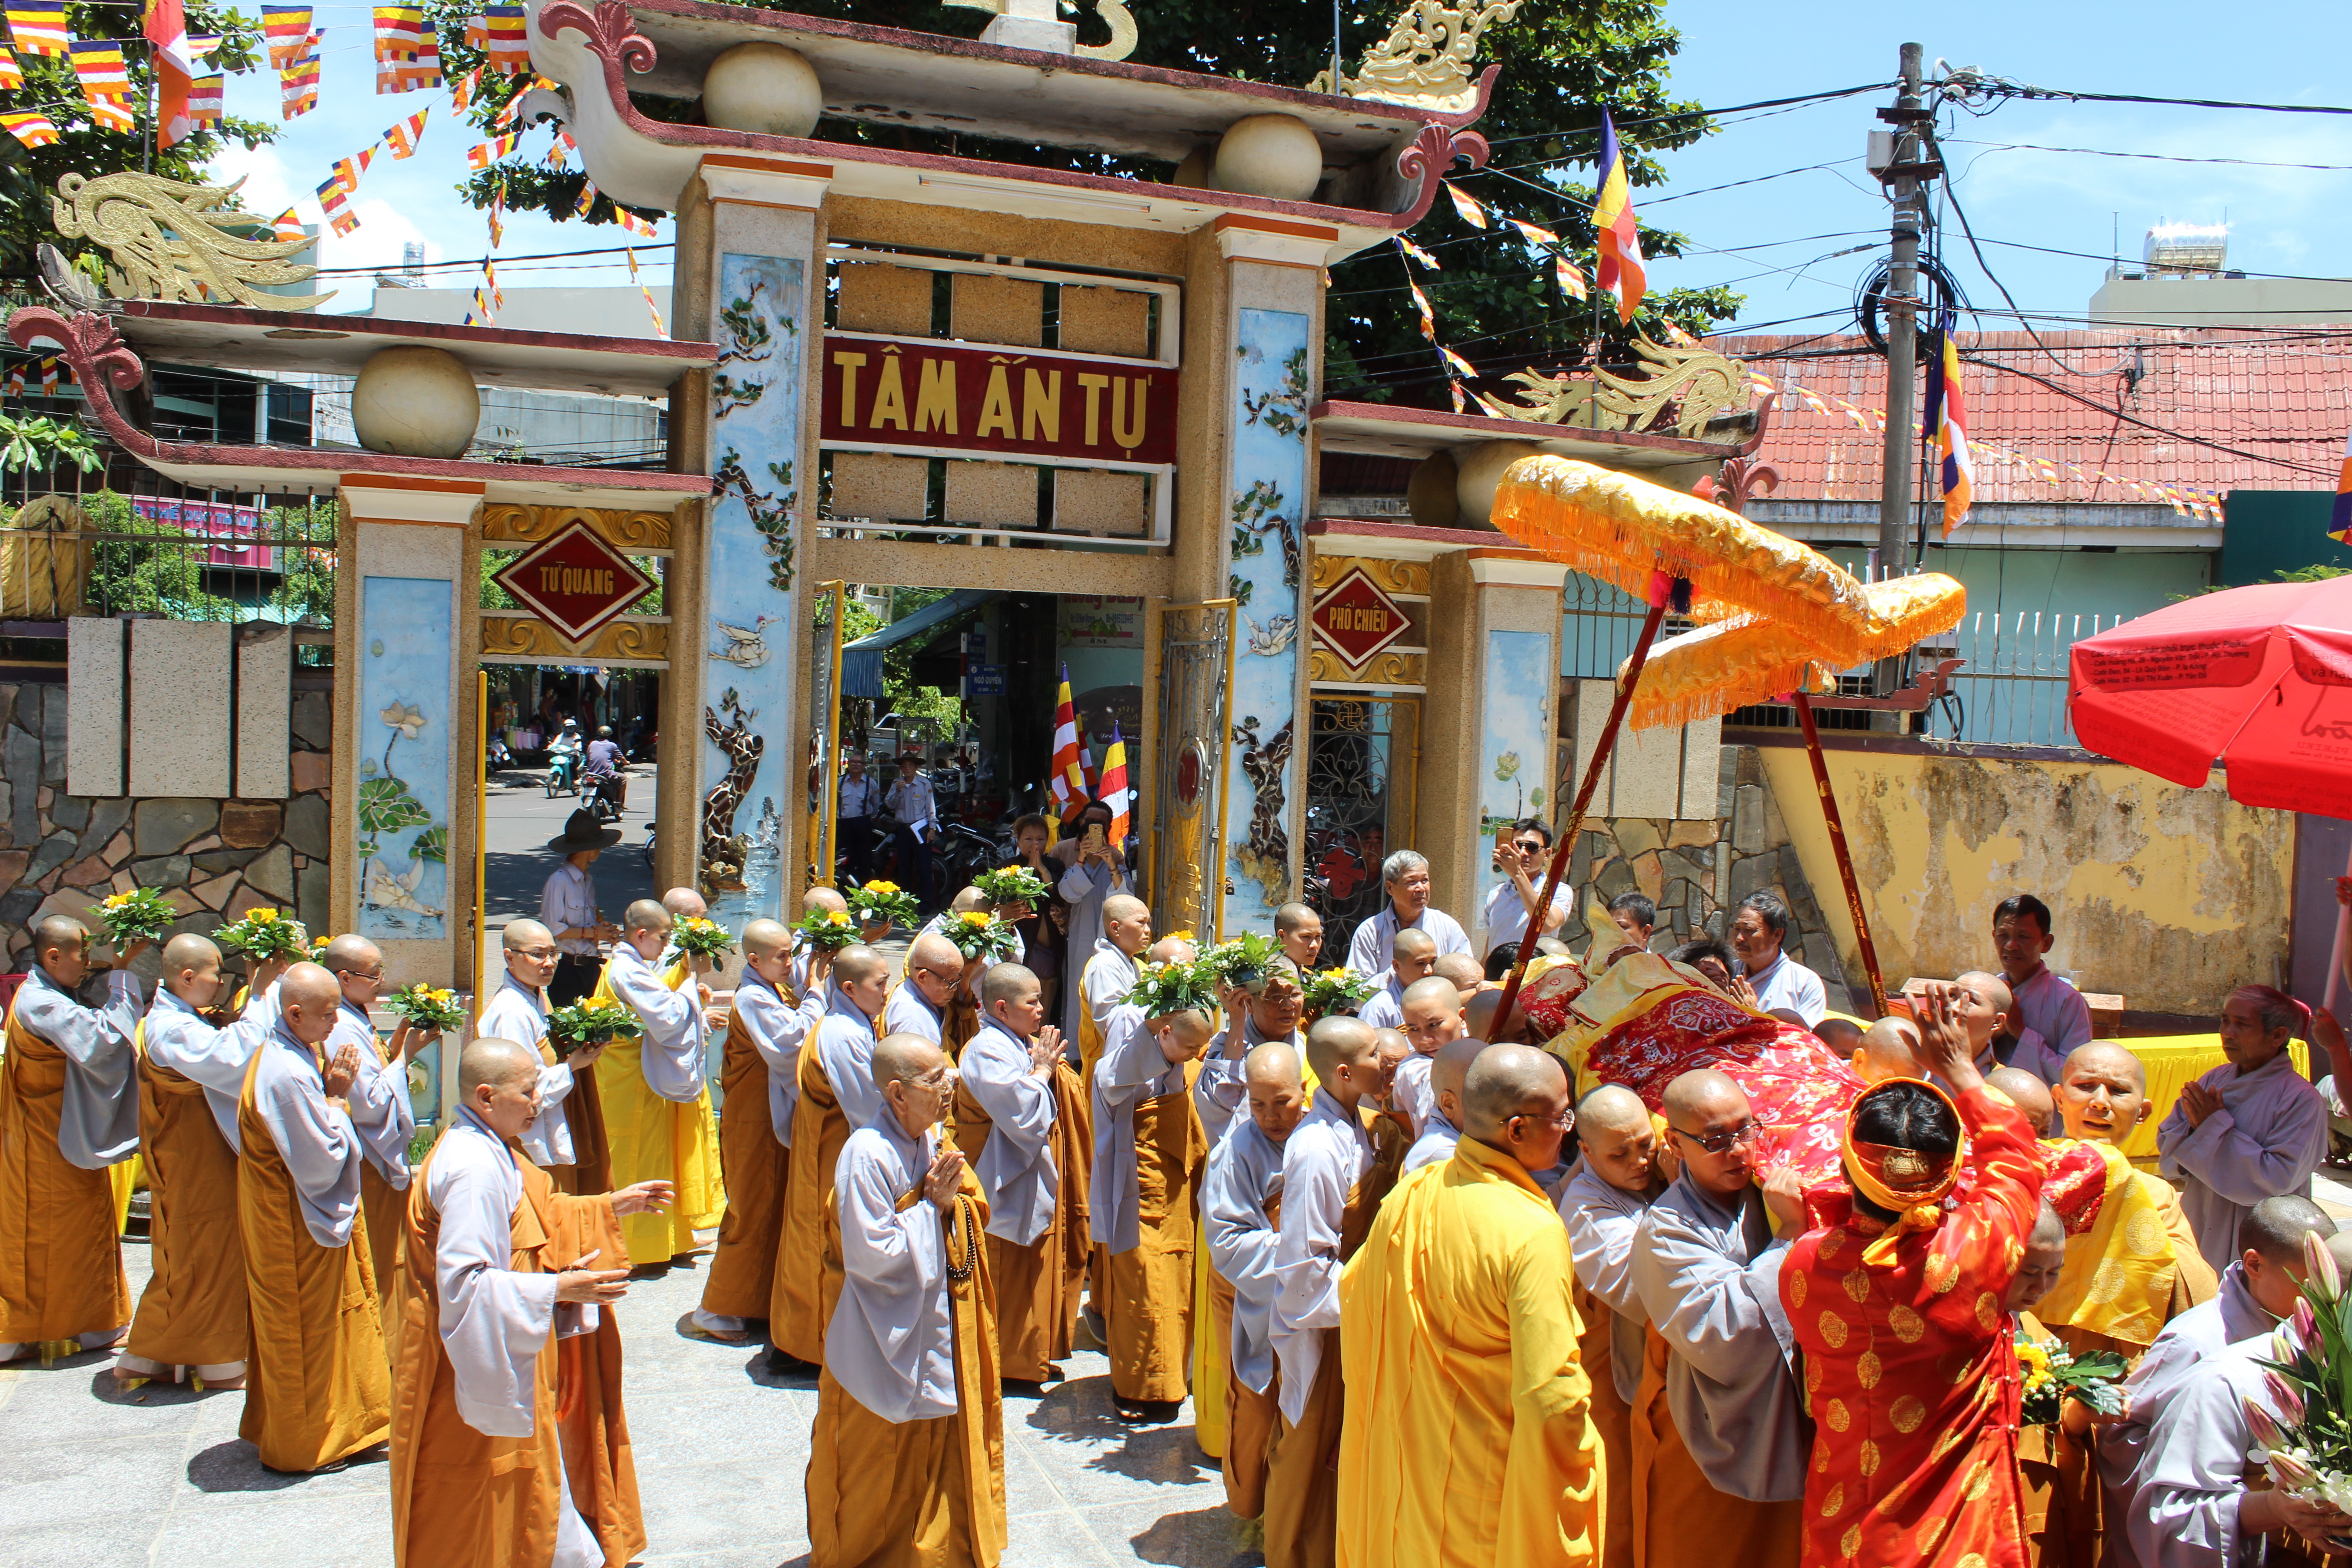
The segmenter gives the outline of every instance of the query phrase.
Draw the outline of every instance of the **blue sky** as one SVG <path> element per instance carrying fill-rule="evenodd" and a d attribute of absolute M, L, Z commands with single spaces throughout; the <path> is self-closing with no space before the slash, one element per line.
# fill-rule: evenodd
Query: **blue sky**
<path fill-rule="evenodd" d="M 1906 26 L 1936 59 L 2051 88 L 2287 103 L 2352 103 L 2352 7 L 2315 5 L 2250 10 L 2239 27 L 2208 6 L 2158 0 L 2132 6 L 1990 2 L 1938 11 L 1927 23 L 1895 24 L 1880 6 L 1813 4 L 1767 7 L 1722 0 L 1667 0 L 1663 15 L 1685 39 L 1671 79 L 1677 94 L 1720 106 L 1892 79 Z M 2141 232 L 2161 218 L 2231 224 L 2231 265 L 2262 273 L 2352 275 L 2352 171 L 2234 166 L 1996 149 L 1984 142 L 2291 163 L 2352 165 L 2352 118 L 2111 104 L 2014 101 L 1948 130 L 1958 195 L 1980 238 L 2107 256 L 2118 224 L 2126 258 L 2137 256 Z M 1734 121 L 1701 144 L 1666 156 L 1671 185 L 1640 194 L 1646 218 L 1688 235 L 1693 254 L 1653 267 L 1654 287 L 1732 283 L 1748 295 L 1741 325 L 1809 317 L 1786 331 L 1834 331 L 1872 255 L 1823 256 L 1885 238 L 1887 208 L 1861 165 L 1864 138 L 1887 94 L 1875 93 Z M 423 240 L 433 261 L 480 255 L 485 223 L 454 194 L 476 132 L 447 115 L 446 94 L 373 95 L 366 5 L 322 5 L 317 16 L 327 31 L 320 105 L 261 150 L 225 156 L 217 172 L 248 176 L 248 207 L 272 214 L 299 197 L 305 217 L 316 221 L 315 186 L 335 162 L 429 101 L 435 114 L 418 155 L 398 163 L 382 154 L 361 185 L 358 234 L 324 242 L 327 268 L 396 266 L 404 241 Z M 2105 262 L 1987 245 L 1991 267 L 2027 310 L 2078 315 L 2099 283 Z M 509 224 L 501 257 L 618 245 L 621 230 L 518 216 Z M 507 286 L 626 282 L 618 257 L 500 266 Z M 231 111 L 276 121 L 277 82 L 266 69 L 229 81 Z M 2001 310 L 2001 300 L 1950 226 L 1947 258 L 1973 304 Z M 1707 194 L 1681 195 L 1834 160 L 1833 167 Z M 330 280 L 344 291 L 329 310 L 364 307 L 367 282 Z M 654 282 L 667 279 L 667 251 L 647 248 Z M 545 151 L 543 128 L 524 142 L 527 153 Z M 442 280 L 467 287 L 473 274 L 453 269 Z"/>

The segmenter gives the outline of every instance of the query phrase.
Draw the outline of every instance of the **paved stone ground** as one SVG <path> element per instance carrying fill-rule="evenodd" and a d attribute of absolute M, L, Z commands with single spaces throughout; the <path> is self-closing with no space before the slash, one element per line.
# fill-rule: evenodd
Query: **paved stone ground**
<path fill-rule="evenodd" d="M 384 1568 L 393 1563 L 387 1466 L 379 1456 L 331 1475 L 299 1478 L 268 1472 L 236 1433 L 243 1395 L 150 1386 L 125 1396 L 115 1392 L 105 1355 L 0 1370 L 0 1561 L 13 1568 Z M 806 1562 L 803 1476 L 816 1403 L 814 1379 L 773 1379 L 759 1367 L 762 1351 L 689 1339 L 677 1327 L 700 1297 L 700 1268 L 681 1264 L 661 1279 L 636 1282 L 625 1307 L 626 1403 L 651 1542 L 642 1563 L 686 1568 L 767 1568 Z M 1012 1568 L 1143 1563 L 1198 1568 L 1245 1568 L 1263 1560 L 1224 1510 L 1219 1474 L 1192 1444 L 1189 1411 L 1170 1426 L 1129 1426 L 1113 1414 L 1104 1358 L 1082 1352 L 1041 1398 L 1008 1398 L 1004 1408 Z M 132 1237 L 123 1249 L 134 1296 L 148 1275 L 146 1245 Z"/>

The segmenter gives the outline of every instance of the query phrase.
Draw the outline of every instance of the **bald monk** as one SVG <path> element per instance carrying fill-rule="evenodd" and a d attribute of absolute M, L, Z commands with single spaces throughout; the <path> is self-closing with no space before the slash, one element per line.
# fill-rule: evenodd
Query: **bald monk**
<path fill-rule="evenodd" d="M 825 985 L 823 976 L 817 973 L 820 956 L 829 963 L 832 954 L 813 943 L 803 943 L 797 938 L 790 984 L 796 994 L 823 993 Z M 837 890 L 828 887 L 813 886 L 803 894 L 800 905 L 803 916 L 816 912 L 848 912 L 845 900 Z M 877 939 L 868 933 L 867 942 Z"/>
<path fill-rule="evenodd" d="M 1458 1001 L 1466 1009 L 1472 996 L 1486 986 L 1483 968 L 1478 959 L 1466 952 L 1441 953 L 1433 966 L 1432 973 L 1455 984 Z"/>
<path fill-rule="evenodd" d="M 383 959 L 374 943 L 355 935 L 335 937 L 320 955 L 319 963 L 337 977 L 341 990 L 337 1023 L 325 1048 L 331 1057 L 346 1043 L 355 1047 L 362 1069 L 346 1106 L 362 1145 L 362 1196 L 373 1269 L 383 1304 L 387 1349 L 391 1348 L 396 1321 L 392 1310 L 393 1268 L 399 1251 L 411 1176 L 408 1151 L 416 1129 L 406 1069 L 417 1052 L 439 1038 L 439 1031 L 423 1029 L 401 1018 L 388 1046 L 379 1041 L 369 1013 L 384 980 Z"/>
<path fill-rule="evenodd" d="M 461 1563 L 476 1568 L 592 1568 L 608 1556 L 575 1501 L 559 1426 L 559 1344 L 596 1329 L 603 1313 L 626 1292 L 617 1216 L 667 1201 L 667 1184 L 653 1182 L 595 1196 L 562 1195 L 516 1148 L 537 1111 L 543 1063 L 538 1050 L 521 1042 L 482 1037 L 466 1045 L 458 1067 L 459 1108 L 415 1173 L 414 1199 L 404 1217 L 397 1299 L 402 1323 L 390 1429 L 395 1563 L 423 1568 Z"/>
<path fill-rule="evenodd" d="M 216 1026 L 203 1014 L 221 998 L 225 986 L 220 949 L 205 937 L 184 932 L 167 941 L 163 955 L 163 986 L 140 1029 L 141 1152 L 149 1186 L 151 1275 L 113 1375 L 121 1383 L 190 1377 L 207 1388 L 243 1387 L 248 1342 L 247 1289 L 237 1217 L 236 1097 L 250 1051 L 244 1032 Z"/>
<path fill-rule="evenodd" d="M 2211 1299 L 2219 1288 L 2219 1275 L 2202 1255 L 2176 1189 L 2160 1177 L 2135 1168 L 2118 1145 L 2150 1115 L 2144 1068 L 2136 1055 L 2116 1042 L 2094 1040 L 2068 1055 L 2055 1095 L 2064 1136 L 2045 1148 L 2044 1197 L 2066 1224 L 2068 1258 L 2057 1281 L 2036 1307 L 2037 1317 L 2074 1352 L 2111 1350 L 2137 1362 L 2172 1319 Z"/>
<path fill-rule="evenodd" d="M 1286 1144 L 1275 1270 L 1278 1285 L 1269 1339 L 1280 1368 L 1278 1426 L 1268 1449 L 1265 1514 L 1266 1568 L 1306 1568 L 1332 1562 L 1337 1521 L 1336 1478 L 1329 1464 L 1339 1443 L 1345 1395 L 1341 1367 L 1339 1275 L 1371 1227 L 1372 1218 L 1395 1179 L 1396 1159 L 1383 1159 L 1371 1125 L 1370 1100 L 1380 1078 L 1375 1031 L 1354 1018 L 1334 1016 L 1318 1020 L 1308 1032 L 1307 1053 L 1318 1083 L 1311 1107 Z"/>
<path fill-rule="evenodd" d="M 253 1056 L 239 1102 L 239 1216 L 252 1317 L 252 1356 L 240 1435 L 257 1445 L 263 1465 L 286 1473 L 317 1471 L 384 1440 L 390 1429 L 389 1368 L 361 1197 L 363 1143 L 342 1102 L 365 1071 L 356 1045 L 321 1055 L 340 1016 L 341 986 L 328 971 L 306 961 L 290 966 L 278 984 L 278 1022 Z"/>
<path fill-rule="evenodd" d="M 719 1217 L 701 1212 L 715 1195 L 723 1204 L 715 1173 L 704 1168 L 701 1123 L 708 1089 L 704 1079 L 708 996 L 696 976 L 709 967 L 707 959 L 656 964 L 667 950 L 673 914 L 662 902 L 639 899 L 625 911 L 623 940 L 614 944 L 599 987 L 634 1011 L 645 1027 L 640 1040 L 614 1040 L 595 1067 L 611 1156 L 612 1178 L 618 1184 L 654 1179 L 672 1182 L 679 1196 L 667 1212 L 635 1215 L 622 1226 L 632 1261 L 637 1267 L 659 1267 L 695 1247 L 694 1229 Z"/>
<path fill-rule="evenodd" d="M 1467 1037 L 1444 1043 L 1431 1060 L 1430 1076 L 1435 1103 L 1423 1123 L 1421 1136 L 1411 1145 L 1400 1170 L 1402 1175 L 1429 1165 L 1450 1159 L 1460 1137 L 1461 1098 L 1471 1064 L 1486 1047 L 1486 1041 Z"/>
<path fill-rule="evenodd" d="M 1515 1002 L 1508 1018 L 1497 1018 L 1503 994 L 1498 987 L 1482 987 L 1470 994 L 1465 1002 L 1463 1011 L 1465 1032 L 1468 1036 L 1487 1043 L 1533 1043 L 1526 1038 L 1526 1019 Z"/>
<path fill-rule="evenodd" d="M 1398 931 L 1391 941 L 1391 966 L 1372 978 L 1376 990 L 1355 1012 L 1359 1019 L 1376 1027 L 1403 1027 L 1402 995 L 1410 986 L 1430 976 L 1438 955 L 1435 939 L 1426 931 L 1410 929 Z"/>
<path fill-rule="evenodd" d="M 2055 1121 L 2055 1103 L 2046 1083 L 2031 1072 L 2016 1067 L 1997 1067 L 1983 1074 L 1987 1086 L 2000 1092 L 2022 1113 L 2039 1136 L 2048 1136 Z"/>
<path fill-rule="evenodd" d="M 1085 963 L 1080 982 L 1080 1005 L 1076 1012 L 1080 1033 L 1078 1044 L 1081 1084 L 1091 1082 L 1094 1067 L 1104 1047 L 1108 1016 L 1133 986 L 1138 973 L 1136 958 L 1149 947 L 1152 939 L 1150 910 L 1142 900 L 1126 893 L 1114 893 L 1104 900 L 1102 933 Z"/>
<path fill-rule="evenodd" d="M 1781 1306 L 1780 1274 L 1790 1243 L 1773 1238 L 1756 1179 L 1757 1123 L 1745 1093 L 1721 1072 L 1703 1069 L 1682 1074 L 1668 1084 L 1662 1105 L 1681 1173 L 1646 1209 L 1634 1233 L 1630 1275 L 1651 1326 L 1632 1417 L 1635 1561 L 1662 1568 L 1703 1562 L 1737 1562 L 1744 1568 L 1793 1568 L 1799 1560 L 1809 1443 L 1801 1417 L 1792 1356 L 1793 1332 Z"/>
<path fill-rule="evenodd" d="M 885 1010 L 883 1032 L 913 1034 L 946 1049 L 950 1015 L 967 962 L 959 949 L 942 933 L 928 931 L 919 934 L 909 945 L 904 979 L 893 991 Z"/>
<path fill-rule="evenodd" d="M 1449 980 L 1433 975 L 1408 988 L 1402 996 L 1401 1030 L 1410 1041 L 1412 1051 L 1399 1068 L 1393 1091 L 1397 1107 L 1409 1120 L 1409 1133 L 1416 1138 L 1435 1102 L 1429 1080 L 1430 1060 L 1445 1042 L 1468 1035 L 1459 993 Z"/>
<path fill-rule="evenodd" d="M 1002 1376 L 1037 1384 L 1060 1374 L 1055 1363 L 1067 1358 L 1073 1348 L 1078 1293 L 1089 1247 L 1088 1168 L 1093 1142 L 1090 1110 L 1076 1076 L 1064 1060 L 1061 1033 L 1046 1023 L 1041 986 L 1034 972 L 1010 962 L 991 967 L 982 983 L 982 1026 L 961 1057 L 953 1110 L 953 1134 L 988 1199 L 988 1266 L 994 1283 Z"/>
<path fill-rule="evenodd" d="M 832 960 L 826 990 L 827 1009 L 815 1035 L 814 1048 L 801 1051 L 798 1098 L 792 1121 L 791 1161 L 770 1312 L 771 1367 L 777 1371 L 812 1370 L 824 1361 L 824 1333 L 842 1288 L 840 1237 L 832 1199 L 834 1169 L 851 1133 L 873 1120 L 881 1104 L 870 1061 L 877 1037 L 874 1025 L 886 1005 L 889 980 L 888 959 L 873 947 L 859 944 L 841 949 Z"/>
<path fill-rule="evenodd" d="M 2056 1429 L 2039 1425 L 2020 1426 L 2018 1454 L 2028 1568 L 2097 1568 L 2102 1533 L 2098 1473 L 2085 1411 L 2070 1401 Z M 2053 1337 L 2031 1310 L 2054 1283 L 2063 1264 L 2066 1239 L 2063 1219 L 2044 1202 L 2029 1234 L 2004 1302 L 2019 1330 L 2039 1342 Z"/>
<path fill-rule="evenodd" d="M 1568 1079 L 1541 1051 L 1508 1044 L 1490 1047 L 1470 1066 L 1462 1097 L 1463 1135 L 1451 1162 L 1402 1182 L 1382 1205 L 1363 1245 L 1340 1279 L 1342 1356 L 1349 1389 L 1337 1476 L 1339 1558 L 1358 1568 L 1486 1568 L 1491 1564 L 1587 1566 L 1601 1557 L 1604 1468 L 1601 1440 L 1589 1416 L 1591 1384 L 1580 1363 L 1570 1243 L 1533 1173 L 1555 1167 L 1570 1118 Z"/>
<path fill-rule="evenodd" d="M 1274 918 L 1274 936 L 1278 948 L 1302 973 L 1318 963 L 1324 939 L 1324 927 L 1321 916 L 1307 904 L 1293 901 L 1278 906 Z M 2352 1084 L 2347 1084 L 2347 1091 L 2352 1091 Z"/>
<path fill-rule="evenodd" d="M 1854 1072 L 1867 1086 L 1894 1078 L 1924 1078 L 1927 1072 L 1918 1057 L 1921 1037 L 1916 1024 L 1905 1016 L 1891 1014 L 1873 1023 L 1864 1033 L 1849 1061 Z"/>
<path fill-rule="evenodd" d="M 1226 1026 L 1213 1037 L 1196 1083 L 1196 1102 L 1207 1137 L 1213 1145 L 1221 1139 L 1243 1101 L 1242 1064 L 1255 1046 L 1276 1040 L 1290 1045 L 1295 1056 L 1303 1062 L 1306 1042 L 1299 1027 L 1304 1006 L 1299 970 L 1286 958 L 1276 960 L 1246 984 L 1220 987 L 1219 1001 L 1227 1019 Z M 1315 1084 L 1310 1072 L 1304 1080 L 1310 1096 Z"/>
<path fill-rule="evenodd" d="M 803 1048 L 821 1026 L 828 1006 L 821 986 L 803 996 L 789 993 L 793 933 L 779 922 L 761 918 L 747 924 L 740 936 L 744 971 L 732 997 L 722 1053 L 720 1146 L 727 1205 L 694 1325 L 725 1342 L 744 1342 L 751 1321 L 770 1314 L 790 1170 L 790 1148 Z M 812 969 L 820 981 L 830 961 Z"/>
<path fill-rule="evenodd" d="M 1604 1521 L 1601 1537 L 1603 1568 L 1629 1568 L 1634 1563 L 1633 1412 L 1643 1369 L 1647 1316 L 1632 1279 L 1633 1240 L 1643 1215 L 1664 1188 L 1654 1121 L 1639 1095 L 1621 1086 L 1604 1084 L 1590 1091 L 1576 1110 L 1580 1157 L 1576 1173 L 1561 1190 L 1558 1206 L 1570 1238 L 1576 1279 L 1576 1304 L 1583 1327 L 1579 1357 L 1592 1383 L 1592 1415 L 1605 1454 Z"/>
<path fill-rule="evenodd" d="M 1202 1189 L 1202 1223 L 1212 1264 L 1210 1296 L 1213 1352 L 1225 1362 L 1223 1471 L 1229 1508 L 1239 1519 L 1256 1519 L 1264 1510 L 1267 1453 L 1279 1418 L 1270 1324 L 1278 1282 L 1274 1271 L 1285 1145 L 1305 1112 L 1306 1095 L 1297 1052 L 1286 1043 L 1275 1040 L 1252 1048 L 1242 1066 L 1247 1115 L 1236 1119 L 1211 1152 Z"/>
<path fill-rule="evenodd" d="M 1089 1237 L 1109 1255 L 1104 1310 L 1114 1400 L 1124 1413 L 1159 1420 L 1174 1419 L 1186 1394 L 1193 1322 L 1195 1202 L 1208 1152 L 1190 1082 L 1213 1035 L 1204 1010 L 1184 1009 L 1150 1016 L 1134 1002 L 1121 1002 L 1107 1019 L 1106 1042 L 1090 1087 L 1094 1140 L 1089 1191 Z M 1191 943 L 1173 940 L 1155 945 L 1149 955 L 1158 964 L 1190 965 L 1197 956 Z"/>
<path fill-rule="evenodd" d="M 85 1351 L 116 1344 L 132 1318 L 107 1166 L 130 1158 L 139 1146 L 140 1110 L 133 1041 L 143 1007 L 140 984 L 127 967 L 144 943 L 135 943 L 113 958 L 104 1008 L 86 1008 L 73 994 L 90 971 L 88 930 L 73 919 L 53 915 L 34 931 L 34 963 L 8 1012 L 0 1081 L 0 1362 L 36 1352 L 44 1343 L 69 1340 Z"/>
<path fill-rule="evenodd" d="M 806 1486 L 812 1568 L 997 1563 L 1007 1541 L 1001 1391 L 991 1312 L 990 1263 L 980 1238 L 988 1216 L 986 1199 L 958 1149 L 936 1131 L 955 1092 L 949 1065 L 937 1046 L 915 1037 L 891 1034 L 875 1044 L 870 1063 L 881 1108 L 843 1145 L 835 1179 L 845 1278 L 828 1332 Z"/>
<path fill-rule="evenodd" d="M 515 1040 L 532 1047 L 541 1057 L 540 1109 L 520 1140 L 522 1152 L 548 1176 L 557 1191 L 570 1195 L 610 1190 L 609 1159 L 593 1066 L 607 1047 L 603 1044 L 585 1046 L 561 1058 L 548 1040 L 546 986 L 551 984 L 562 954 L 549 929 L 537 921 L 517 920 L 503 928 L 501 945 L 506 972 L 483 1012 L 478 1029 L 478 1037 Z"/>
<path fill-rule="evenodd" d="M 1978 971 L 1960 974 L 1954 983 L 1978 1001 L 1974 1015 L 1993 1014 L 1991 1028 L 1986 1033 L 1977 1059 L 1979 1071 L 1989 1077 L 1992 1066 L 2010 1067 L 2028 1073 L 2047 1084 L 2054 1084 L 2063 1069 L 2063 1057 L 2037 1032 L 2024 1024 L 2005 978 L 2000 973 Z"/>

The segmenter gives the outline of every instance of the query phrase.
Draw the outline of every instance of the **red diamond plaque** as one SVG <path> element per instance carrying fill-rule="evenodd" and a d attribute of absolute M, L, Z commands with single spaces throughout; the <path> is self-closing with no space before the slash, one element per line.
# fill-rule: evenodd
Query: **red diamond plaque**
<path fill-rule="evenodd" d="M 1312 622 L 1316 635 L 1338 651 L 1351 668 L 1360 667 L 1403 636 L 1410 626 L 1410 617 L 1360 568 L 1353 568 L 1313 605 Z"/>
<path fill-rule="evenodd" d="M 651 588 L 654 584 L 583 521 L 576 519 L 548 540 L 530 550 L 494 575 L 492 579 L 572 643 L 580 643 Z"/>

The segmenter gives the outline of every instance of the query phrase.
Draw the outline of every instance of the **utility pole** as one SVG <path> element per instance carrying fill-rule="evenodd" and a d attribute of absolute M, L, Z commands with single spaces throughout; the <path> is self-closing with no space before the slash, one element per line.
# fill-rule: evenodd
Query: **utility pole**
<path fill-rule="evenodd" d="M 1899 575 L 1907 558 L 1912 530 L 1912 479 L 1919 297 L 1917 258 L 1927 210 L 1926 184 L 1942 171 L 1920 132 L 1935 112 L 1922 105 L 1923 45 L 1905 42 L 1900 50 L 1900 89 L 1895 106 L 1877 110 L 1877 117 L 1894 128 L 1885 163 L 1876 169 L 1893 205 L 1891 271 L 1884 302 L 1888 365 L 1878 551 L 1882 575 Z M 1895 660 L 1882 660 L 1875 675 L 1879 696 L 1889 695 L 1898 678 Z"/>

